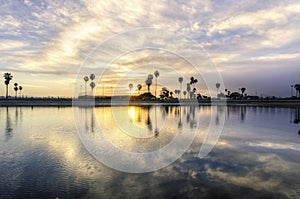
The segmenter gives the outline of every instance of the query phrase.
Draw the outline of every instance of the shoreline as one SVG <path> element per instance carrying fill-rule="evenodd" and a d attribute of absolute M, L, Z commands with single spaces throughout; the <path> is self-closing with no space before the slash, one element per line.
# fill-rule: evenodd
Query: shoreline
<path fill-rule="evenodd" d="M 112 104 L 110 100 L 91 100 L 55 99 L 11 99 L 7 100 L 2 98 L 0 101 L 0 107 L 70 107 L 74 106 L 79 107 L 99 107 L 122 106 L 225 106 L 264 106 L 287 107 L 300 107 L 300 99 L 285 99 L 263 100 L 204 100 L 200 100 L 199 102 L 192 100 L 182 100 L 178 103 L 170 102 L 144 101 L 137 101 L 129 102 L 125 100 L 114 101 Z"/>

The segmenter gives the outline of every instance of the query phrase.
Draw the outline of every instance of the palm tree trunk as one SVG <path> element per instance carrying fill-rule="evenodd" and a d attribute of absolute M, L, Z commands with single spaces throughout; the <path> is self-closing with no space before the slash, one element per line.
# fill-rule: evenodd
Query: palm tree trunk
<path fill-rule="evenodd" d="M 8 85 L 6 85 L 6 99 L 8 99 Z"/>
<path fill-rule="evenodd" d="M 156 76 L 156 81 L 155 94 L 155 99 L 156 97 L 157 85 L 157 78 Z"/>
<path fill-rule="evenodd" d="M 180 83 L 180 101 L 181 99 L 182 87 L 182 83 Z"/>
<path fill-rule="evenodd" d="M 87 96 L 87 82 L 85 82 L 85 96 Z"/>

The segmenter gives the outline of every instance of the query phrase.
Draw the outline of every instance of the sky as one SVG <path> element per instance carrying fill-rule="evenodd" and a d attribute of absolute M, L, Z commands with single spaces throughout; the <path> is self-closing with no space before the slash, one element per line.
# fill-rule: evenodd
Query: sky
<path fill-rule="evenodd" d="M 91 72 L 96 73 L 97 95 L 102 93 L 109 94 L 114 89 L 120 88 L 120 94 L 130 93 L 128 83 L 134 83 L 134 89 L 139 82 L 146 90 L 145 81 L 149 73 L 159 70 L 158 87 L 166 86 L 171 90 L 178 89 L 179 85 L 177 78 L 182 75 L 184 79 L 182 90 L 186 87 L 189 77 L 194 75 L 200 81 L 195 85 L 200 93 L 208 94 L 207 88 L 213 89 L 206 85 L 207 81 L 221 82 L 221 91 L 226 88 L 232 91 L 237 91 L 241 87 L 245 87 L 249 95 L 279 96 L 283 97 L 291 95 L 290 85 L 300 83 L 300 2 L 287 0 L 243 0 L 239 1 L 231 0 L 218 1 L 214 0 L 156 0 L 150 1 L 128 0 L 124 1 L 70 0 L 46 0 L 42 1 L 28 0 L 0 0 L 0 73 L 10 72 L 14 76 L 10 86 L 10 94 L 14 96 L 12 84 L 16 82 L 23 86 L 23 94 L 27 96 L 72 96 L 74 89 L 81 94 L 85 88 L 83 77 Z M 4 82 L 0 88 L 0 96 L 5 94 L 5 87 Z M 154 28 L 160 30 L 160 34 L 148 28 Z M 217 78 L 208 74 L 213 71 Z M 202 72 L 195 74 L 190 71 L 198 71 Z M 191 41 L 186 43 L 186 37 Z"/>

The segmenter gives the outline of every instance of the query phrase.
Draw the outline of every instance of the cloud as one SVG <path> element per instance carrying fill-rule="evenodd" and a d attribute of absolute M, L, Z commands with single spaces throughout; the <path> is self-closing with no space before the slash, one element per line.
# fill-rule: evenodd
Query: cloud
<path fill-rule="evenodd" d="M 155 1 L 151 3 L 144 1 L 133 0 L 129 1 L 107 1 L 85 0 L 74 2 L 69 0 L 65 1 L 31 1 L 26 0 L 12 3 L 4 7 L 0 7 L 1 12 L 0 19 L 0 48 L 2 56 L 0 62 L 1 70 L 11 70 L 19 73 L 65 75 L 72 78 L 77 70 L 95 47 L 115 35 L 140 27 L 154 27 L 171 30 L 194 40 L 196 45 L 202 45 L 208 52 L 221 71 L 225 73 L 238 69 L 243 74 L 255 68 L 256 72 L 263 73 L 268 69 L 267 65 L 261 68 L 257 65 L 261 63 L 290 62 L 283 65 L 289 70 L 294 68 L 294 61 L 299 60 L 299 41 L 300 27 L 299 22 L 300 4 L 296 2 L 279 0 L 266 2 L 245 0 L 239 3 L 229 0 L 218 2 L 208 0 L 202 1 L 193 0 L 185 1 Z M 146 38 L 140 37 L 128 37 L 127 41 L 122 43 L 117 42 L 112 45 L 107 44 L 97 57 L 93 58 L 89 57 L 89 68 L 106 68 L 103 64 L 109 57 L 123 50 L 133 46 L 133 42 L 143 42 Z M 195 50 L 194 46 L 183 46 L 184 42 L 178 40 L 170 35 L 163 35 L 160 41 L 154 41 L 158 46 L 189 50 L 192 55 Z M 138 58 L 128 57 L 127 63 L 144 63 L 153 57 L 145 56 L 141 53 Z M 158 61 L 162 58 L 154 57 Z M 148 39 L 147 43 L 153 42 Z M 126 60 L 122 60 L 124 65 Z"/>

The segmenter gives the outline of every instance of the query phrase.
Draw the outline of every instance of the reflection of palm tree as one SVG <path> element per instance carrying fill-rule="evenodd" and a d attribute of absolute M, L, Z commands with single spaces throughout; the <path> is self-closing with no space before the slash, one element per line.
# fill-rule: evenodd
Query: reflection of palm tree
<path fill-rule="evenodd" d="M 85 129 L 87 133 L 89 128 L 88 127 L 87 114 L 87 108 L 85 107 L 84 109 L 85 113 L 84 117 L 85 115 Z"/>
<path fill-rule="evenodd" d="M 181 111 L 181 106 L 179 106 L 179 116 L 178 129 L 182 129 L 182 124 Z"/>
<path fill-rule="evenodd" d="M 152 131 L 152 125 L 150 117 L 150 108 L 148 105 L 147 110 L 147 117 L 146 124 L 149 130 Z"/>
<path fill-rule="evenodd" d="M 6 100 L 8 97 L 8 86 L 11 79 L 12 81 L 13 75 L 12 77 L 11 73 L 5 73 L 4 76 L 6 88 Z"/>
<path fill-rule="evenodd" d="M 295 115 L 294 122 L 295 124 L 299 124 L 300 122 L 300 108 L 296 108 L 298 109 L 295 109 Z"/>
<path fill-rule="evenodd" d="M 6 126 L 5 130 L 6 140 L 9 140 L 12 136 L 12 134 L 13 130 L 11 126 L 11 122 L 9 114 L 9 109 L 10 108 L 6 107 Z"/>
<path fill-rule="evenodd" d="M 179 77 L 178 80 L 180 84 L 180 98 L 181 100 L 181 95 L 182 87 L 183 77 Z"/>
<path fill-rule="evenodd" d="M 156 82 L 155 93 L 155 97 L 156 99 L 157 86 L 157 79 L 159 76 L 159 71 L 157 69 L 154 73 L 154 74 L 156 78 Z"/>
<path fill-rule="evenodd" d="M 89 81 L 89 77 L 87 76 L 84 77 L 85 85 L 85 96 L 87 96 L 87 82 Z"/>
<path fill-rule="evenodd" d="M 94 122 L 95 124 L 94 119 L 94 111 L 95 110 L 91 109 L 91 132 L 94 133 L 94 127 L 95 125 Z"/>
<path fill-rule="evenodd" d="M 156 108 L 157 108 L 155 105 L 155 132 L 154 133 L 155 137 L 158 137 L 159 133 L 159 131 L 157 127 L 157 119 Z"/>

